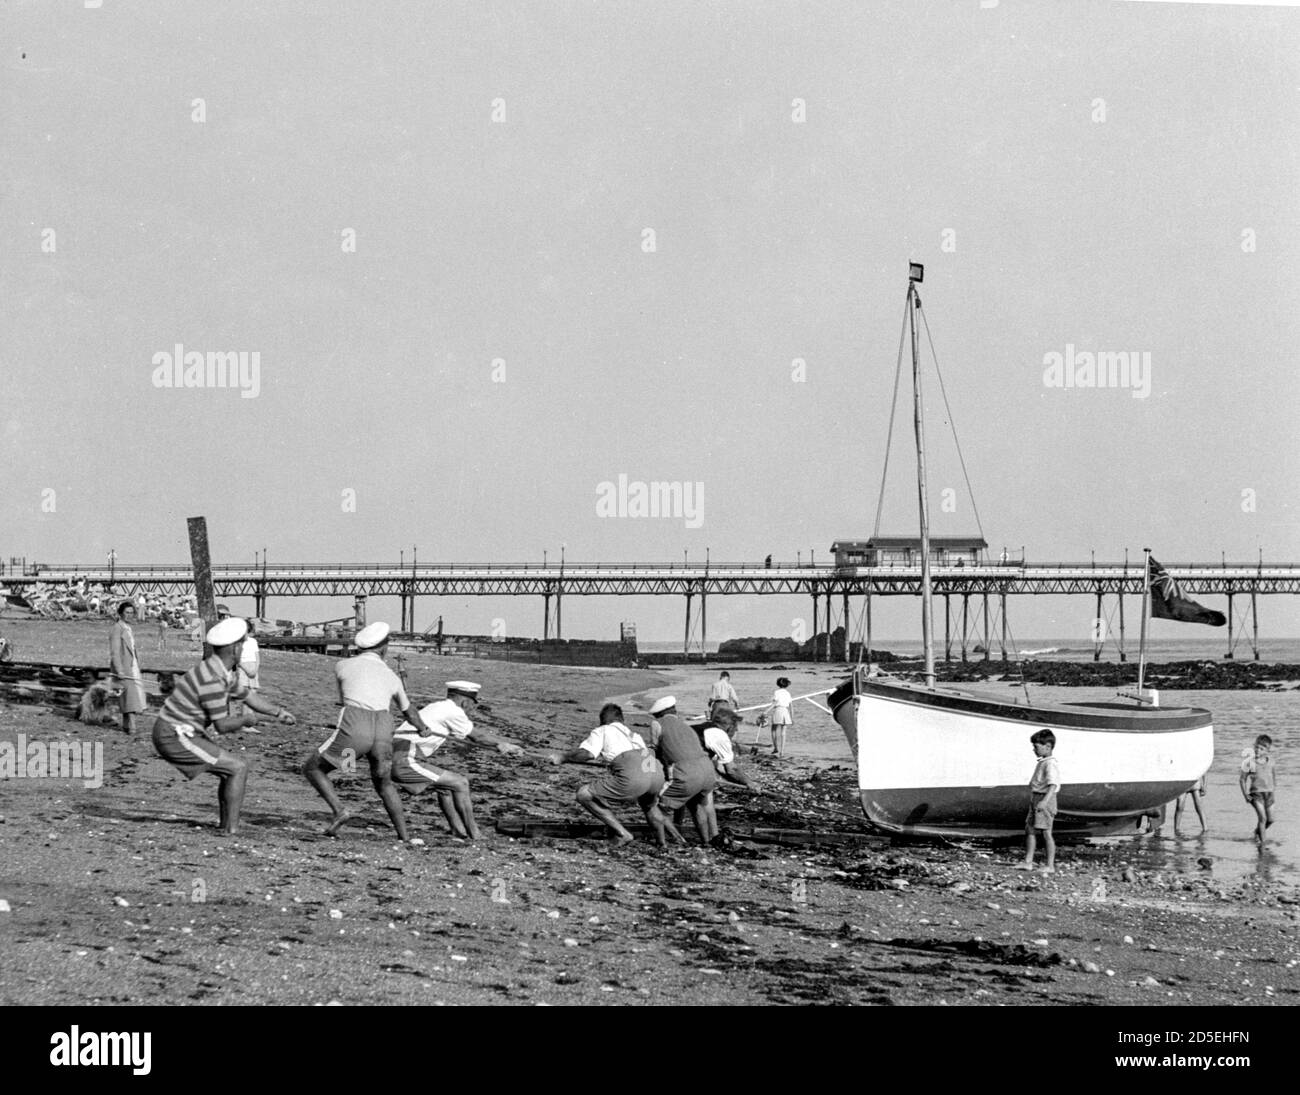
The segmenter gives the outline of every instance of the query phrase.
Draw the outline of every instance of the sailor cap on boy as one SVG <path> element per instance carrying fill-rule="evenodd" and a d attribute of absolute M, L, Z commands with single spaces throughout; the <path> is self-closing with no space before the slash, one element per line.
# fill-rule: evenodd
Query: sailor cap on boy
<path fill-rule="evenodd" d="M 665 696 L 653 703 L 649 710 L 651 715 L 657 715 L 677 706 L 677 702 L 674 696 Z"/>
<path fill-rule="evenodd" d="M 481 686 L 479 683 L 461 680 L 448 682 L 446 687 L 449 694 L 460 694 L 472 699 L 477 699 L 478 695 L 481 690 Z"/>
<path fill-rule="evenodd" d="M 375 622 L 363 628 L 355 634 L 354 643 L 357 648 L 363 650 L 375 648 L 382 644 L 388 637 L 390 630 L 389 624 L 382 622 Z"/>
<path fill-rule="evenodd" d="M 206 642 L 213 647 L 222 647 L 231 645 L 240 641 L 245 638 L 248 628 L 246 621 L 237 617 L 229 617 L 222 620 L 207 631 L 206 636 Z"/>

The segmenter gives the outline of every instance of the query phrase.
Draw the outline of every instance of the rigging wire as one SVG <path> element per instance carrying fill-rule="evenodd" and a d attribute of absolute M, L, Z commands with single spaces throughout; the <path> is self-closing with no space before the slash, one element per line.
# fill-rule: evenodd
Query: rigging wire
<path fill-rule="evenodd" d="M 886 450 L 877 507 L 876 519 L 872 538 L 876 539 L 879 535 L 890 455 L 892 448 L 892 439 L 902 367 L 904 346 L 906 338 L 909 307 L 905 306 L 904 315 L 897 358 L 891 409 L 887 437 Z"/>
<path fill-rule="evenodd" d="M 922 317 L 935 368 L 953 436 L 979 533 L 982 540 L 984 536 L 973 491 L 957 434 L 954 417 L 951 412 L 942 376 L 928 323 L 928 318 L 922 308 Z"/>

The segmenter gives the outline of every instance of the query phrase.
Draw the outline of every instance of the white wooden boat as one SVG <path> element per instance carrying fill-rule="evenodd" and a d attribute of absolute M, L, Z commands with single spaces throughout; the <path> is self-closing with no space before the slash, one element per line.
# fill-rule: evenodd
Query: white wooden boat
<path fill-rule="evenodd" d="M 1028 783 L 1035 759 L 1029 736 L 1042 727 L 1052 729 L 1062 773 L 1055 832 L 1062 834 L 1133 833 L 1142 814 L 1171 801 L 1196 784 L 1214 760 L 1212 714 L 1200 708 L 1159 708 L 1156 694 L 1142 690 L 1149 596 L 1144 594 L 1139 684 L 1131 699 L 1100 703 L 1018 704 L 998 696 L 935 686 L 932 632 L 932 595 L 921 394 L 916 325 L 922 269 L 914 264 L 908 290 L 908 319 L 911 335 L 921 537 L 922 626 L 925 649 L 925 684 L 916 684 L 869 675 L 863 666 L 830 695 L 828 705 L 854 751 L 862 809 L 872 825 L 888 832 L 923 835 L 1005 836 L 1024 832 L 1029 800 Z M 1149 593 L 1152 566 L 1148 563 L 1146 585 Z"/>

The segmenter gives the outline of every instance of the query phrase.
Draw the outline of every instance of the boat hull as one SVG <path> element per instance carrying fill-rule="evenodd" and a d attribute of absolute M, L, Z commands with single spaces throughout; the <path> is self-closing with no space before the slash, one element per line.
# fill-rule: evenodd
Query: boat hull
<path fill-rule="evenodd" d="M 830 705 L 855 754 L 862 807 L 871 824 L 886 831 L 922 835 L 1011 836 L 1024 832 L 1029 799 L 1027 785 L 1035 763 L 1029 735 L 1043 727 L 1053 730 L 1063 778 L 1054 833 L 1092 836 L 1134 831 L 1140 815 L 1169 802 L 1196 784 L 1213 760 L 1213 730 L 1210 712 L 1197 708 L 1155 709 L 1119 704 L 1060 704 L 1025 706 L 974 693 L 858 678 L 847 682 L 831 696 Z"/>

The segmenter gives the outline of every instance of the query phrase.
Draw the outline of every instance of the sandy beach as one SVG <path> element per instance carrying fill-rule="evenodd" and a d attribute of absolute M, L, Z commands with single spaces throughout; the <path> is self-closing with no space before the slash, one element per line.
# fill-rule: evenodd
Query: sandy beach
<path fill-rule="evenodd" d="M 231 840 L 215 835 L 215 780 L 186 781 L 154 754 L 148 736 L 80 725 L 55 708 L 0 702 L 0 742 L 102 741 L 104 768 L 101 787 L 70 779 L 14 778 L 0 786 L 0 942 L 0 1004 L 372 1003 L 521 1004 L 1272 1005 L 1298 1002 L 1300 894 L 1283 882 L 1215 879 L 1213 871 L 1155 872 L 1138 868 L 1123 846 L 1061 849 L 1056 875 L 1013 871 L 1019 849 L 981 844 L 896 844 L 866 831 L 857 808 L 850 769 L 824 756 L 743 756 L 767 794 L 721 790 L 723 825 L 815 830 L 840 840 L 831 846 L 742 843 L 734 854 L 692 847 L 660 853 L 644 842 L 613 852 L 598 838 L 512 838 L 493 831 L 501 818 L 589 821 L 572 800 L 586 770 L 510 760 L 491 750 L 448 745 L 439 762 L 469 774 L 484 839 L 473 845 L 452 840 L 431 797 L 404 799 L 416 847 L 396 843 L 367 778 L 343 781 L 342 796 L 363 815 L 335 840 L 321 835 L 327 811 L 297 771 L 335 716 L 330 658 L 271 652 L 263 660 L 264 691 L 299 715 L 298 727 L 267 725 L 232 740 L 252 764 L 243 832 Z M 483 725 L 532 749 L 576 746 L 605 698 L 698 692 L 701 670 L 596 670 L 406 657 L 410 691 L 420 701 L 436 696 L 442 681 L 464 676 L 484 683 Z M 4 622 L 24 658 L 101 665 L 107 623 Z M 173 637 L 169 653 L 143 656 L 147 668 L 192 665 L 190 646 Z"/>

